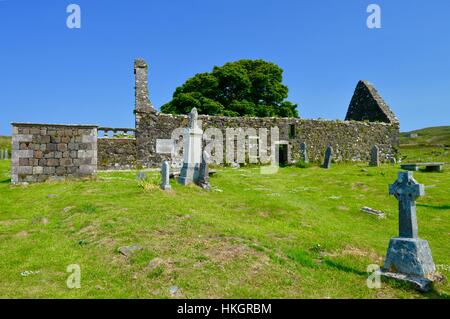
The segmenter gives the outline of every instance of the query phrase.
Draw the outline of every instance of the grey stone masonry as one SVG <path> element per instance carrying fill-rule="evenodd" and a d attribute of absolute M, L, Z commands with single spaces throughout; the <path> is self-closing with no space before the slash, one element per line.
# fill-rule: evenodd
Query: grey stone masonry
<path fill-rule="evenodd" d="M 331 162 L 333 154 L 333 148 L 330 146 L 328 146 L 326 150 L 325 155 L 323 166 L 323 168 L 329 169 L 331 166 Z"/>
<path fill-rule="evenodd" d="M 97 126 L 93 125 L 70 125 L 48 124 L 24 123 L 12 123 L 13 130 L 12 141 L 11 182 L 14 184 L 40 182 L 51 180 L 62 180 L 68 178 L 75 178 L 90 177 L 96 175 L 97 169 Z"/>
<path fill-rule="evenodd" d="M 395 115 L 372 84 L 367 81 L 359 81 L 356 88 L 348 109 L 346 116 L 346 120 L 366 121 L 375 122 L 382 122 L 399 125 L 399 121 Z"/>
<path fill-rule="evenodd" d="M 300 160 L 300 145 L 304 142 L 308 147 L 308 158 L 310 162 L 323 162 L 324 149 L 331 144 L 334 152 L 333 157 L 335 162 L 352 161 L 368 161 L 370 157 L 370 152 L 373 145 L 377 145 L 380 150 L 380 162 L 385 162 L 398 155 L 399 137 L 399 131 L 398 126 L 380 122 L 376 123 L 351 121 L 346 122 L 342 121 L 315 120 L 292 118 L 276 118 L 236 117 L 212 116 L 199 114 L 198 119 L 204 132 L 204 144 L 211 136 L 212 132 L 219 131 L 219 136 L 225 140 L 227 133 L 227 129 L 236 129 L 243 128 L 245 132 L 255 129 L 259 144 L 263 142 L 270 146 L 272 142 L 271 132 L 274 127 L 279 127 L 279 139 L 289 143 L 288 150 L 294 162 Z M 189 117 L 185 115 L 175 115 L 160 113 L 154 113 L 136 112 L 136 148 L 137 164 L 146 167 L 155 167 L 160 166 L 164 159 L 173 162 L 182 162 L 182 152 L 174 154 L 162 154 L 157 152 L 157 143 L 159 139 L 173 139 L 175 144 L 182 144 L 183 129 L 189 125 Z M 295 137 L 289 138 L 289 125 L 294 125 L 297 131 Z M 256 162 L 264 162 L 260 153 Z M 246 144 L 248 144 L 250 134 L 245 136 Z M 271 149 L 269 148 L 266 156 L 270 156 Z M 226 162 L 225 151 L 222 163 Z M 262 131 L 266 132 L 265 137 L 261 136 Z M 226 145 L 223 141 L 224 149 L 226 149 Z M 245 159 L 250 158 L 247 153 Z M 222 164 L 214 162 L 212 164 Z"/>
<path fill-rule="evenodd" d="M 370 166 L 378 167 L 380 164 L 379 154 L 379 150 L 378 146 L 375 145 L 371 150 L 370 156 L 370 160 L 369 165 Z"/>
<path fill-rule="evenodd" d="M 135 107 L 136 111 L 145 112 L 154 112 L 155 110 L 149 98 L 148 81 L 148 66 L 144 60 L 140 59 L 136 59 L 134 64 L 135 84 Z"/>
<path fill-rule="evenodd" d="M 334 162 L 349 161 L 367 161 L 370 157 L 371 146 L 378 145 L 380 152 L 380 161 L 387 161 L 397 156 L 400 138 L 399 123 L 395 116 L 373 86 L 366 81 L 360 81 L 356 89 L 347 114 L 348 121 L 316 119 L 284 118 L 267 117 L 263 118 L 251 117 L 230 117 L 199 114 L 198 118 L 199 126 L 204 132 L 203 145 L 212 140 L 226 140 L 222 148 L 226 150 L 228 145 L 232 147 L 226 131 L 233 130 L 242 137 L 248 151 L 236 144 L 235 149 L 236 157 L 250 163 L 256 163 L 267 164 L 270 160 L 271 150 L 269 146 L 266 151 L 262 152 L 263 147 L 273 144 L 272 128 L 279 128 L 279 140 L 287 144 L 288 162 L 301 160 L 300 147 L 301 143 L 308 145 L 308 161 L 317 162 L 323 160 L 323 149 L 329 145 L 333 147 L 333 158 Z M 170 160 L 172 164 L 182 165 L 183 129 L 189 125 L 189 117 L 185 115 L 166 114 L 157 112 L 152 107 L 148 97 L 148 67 L 144 60 L 136 60 L 135 65 L 136 84 L 135 119 L 136 154 L 136 166 L 151 167 L 160 166 L 164 160 Z M 158 144 L 160 140 L 173 141 L 175 152 L 158 152 Z M 218 161 L 215 152 L 209 151 L 212 157 L 212 164 L 231 163 L 225 153 L 223 158 Z"/>

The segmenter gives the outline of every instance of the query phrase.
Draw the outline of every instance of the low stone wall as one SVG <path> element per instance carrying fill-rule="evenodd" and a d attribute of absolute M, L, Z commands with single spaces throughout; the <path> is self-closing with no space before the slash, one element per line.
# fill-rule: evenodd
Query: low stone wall
<path fill-rule="evenodd" d="M 91 125 L 69 125 L 47 124 L 19 123 L 12 123 L 13 130 L 12 145 L 11 180 L 13 184 L 21 183 L 42 182 L 48 180 L 60 180 L 68 178 L 78 178 L 91 177 L 96 175 L 97 167 L 97 126 Z"/>
<path fill-rule="evenodd" d="M 98 138 L 98 170 L 123 169 L 128 169 L 135 168 L 137 159 L 136 139 L 132 138 Z"/>
<path fill-rule="evenodd" d="M 380 160 L 386 160 L 397 156 L 399 142 L 399 126 L 395 124 L 376 122 L 346 121 L 314 120 L 308 120 L 296 118 L 265 118 L 212 116 L 200 115 L 199 120 L 202 124 L 202 128 L 205 132 L 209 128 L 216 128 L 221 131 L 224 139 L 226 138 L 226 128 L 254 128 L 259 136 L 259 128 L 267 129 L 268 144 L 271 139 L 270 133 L 272 127 L 279 127 L 279 140 L 283 143 L 288 145 L 288 155 L 291 160 L 298 160 L 300 156 L 300 146 L 301 142 L 306 142 L 309 157 L 311 161 L 319 161 L 323 159 L 326 147 L 330 145 L 334 148 L 333 161 L 367 161 L 370 157 L 370 150 L 376 144 L 380 149 Z M 180 154 L 176 154 L 174 159 L 169 155 L 156 153 L 157 139 L 170 139 L 174 130 L 178 128 L 188 127 L 188 116 L 182 115 L 174 115 L 152 112 L 142 112 L 136 111 L 136 131 L 137 161 L 140 165 L 148 167 L 161 165 L 163 160 L 180 161 Z"/>

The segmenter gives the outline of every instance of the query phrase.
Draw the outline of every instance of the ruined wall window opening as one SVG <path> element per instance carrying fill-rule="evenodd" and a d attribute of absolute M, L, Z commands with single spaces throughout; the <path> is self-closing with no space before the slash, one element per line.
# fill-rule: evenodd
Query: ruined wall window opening
<path fill-rule="evenodd" d="M 292 139 L 296 137 L 296 129 L 295 124 L 289 124 L 289 138 Z"/>

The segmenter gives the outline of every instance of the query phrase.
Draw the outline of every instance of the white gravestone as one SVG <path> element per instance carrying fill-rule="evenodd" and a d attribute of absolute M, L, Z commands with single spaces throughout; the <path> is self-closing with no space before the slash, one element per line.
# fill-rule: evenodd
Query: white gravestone
<path fill-rule="evenodd" d="M 196 108 L 193 108 L 189 115 L 189 127 L 185 129 L 183 137 L 184 142 L 183 159 L 183 165 L 180 174 L 179 179 L 179 183 L 183 185 L 187 185 L 191 183 L 198 183 L 200 165 L 202 160 L 202 139 L 203 133 L 202 129 L 198 125 L 198 114 Z"/>

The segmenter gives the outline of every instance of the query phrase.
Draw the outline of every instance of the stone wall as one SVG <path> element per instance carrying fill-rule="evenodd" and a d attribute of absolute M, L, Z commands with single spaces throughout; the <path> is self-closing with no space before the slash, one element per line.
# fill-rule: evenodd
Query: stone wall
<path fill-rule="evenodd" d="M 257 136 L 259 136 L 259 129 L 265 128 L 267 132 L 267 142 L 270 146 L 271 136 L 271 127 L 279 127 L 279 139 L 281 143 L 288 144 L 288 155 L 291 160 L 295 161 L 299 159 L 300 153 L 300 144 L 304 141 L 307 145 L 310 161 L 322 161 L 327 145 L 331 145 L 334 150 L 333 161 L 367 161 L 370 157 L 370 150 L 376 144 L 380 149 L 380 158 L 385 161 L 396 156 L 399 143 L 399 125 L 376 122 L 342 121 L 314 120 L 307 120 L 295 118 L 263 118 L 208 116 L 200 115 L 199 120 L 202 124 L 202 128 L 205 132 L 209 128 L 219 128 L 225 140 L 227 128 L 254 128 Z M 174 158 L 166 154 L 157 154 L 156 149 L 157 139 L 173 139 L 172 132 L 176 129 L 188 126 L 188 117 L 183 115 L 172 115 L 153 112 L 142 112 L 136 111 L 136 120 L 137 161 L 140 165 L 150 167 L 160 165 L 166 159 L 179 162 L 182 154 L 176 154 Z M 174 138 L 182 134 L 182 129 L 179 129 Z M 227 162 L 225 156 L 223 162 Z M 224 154 L 226 148 L 224 143 Z"/>
<path fill-rule="evenodd" d="M 399 121 L 395 115 L 374 86 L 369 81 L 359 81 L 356 87 L 346 115 L 346 120 L 347 120 L 378 122 L 382 122 L 399 125 Z"/>
<path fill-rule="evenodd" d="M 137 160 L 137 156 L 136 139 L 132 138 L 98 138 L 98 170 L 125 169 L 130 169 L 136 167 Z"/>
<path fill-rule="evenodd" d="M 256 136 L 260 135 L 259 129 L 267 130 L 267 145 L 271 144 L 271 127 L 279 127 L 279 144 L 287 144 L 288 159 L 295 161 L 300 157 L 299 147 L 303 141 L 307 144 L 309 159 L 313 161 L 321 161 L 327 146 L 330 145 L 334 148 L 333 161 L 365 161 L 369 159 L 371 148 L 376 144 L 380 150 L 380 159 L 385 161 L 397 156 L 399 141 L 399 122 L 394 113 L 372 84 L 367 81 L 359 81 L 347 112 L 346 121 L 308 120 L 296 118 L 257 118 L 245 117 L 199 116 L 199 120 L 203 123 L 202 128 L 205 132 L 209 128 L 218 128 L 225 139 L 227 128 L 256 129 Z M 135 106 L 135 131 L 138 165 L 149 167 L 160 166 L 163 160 L 170 160 L 177 165 L 181 160 L 181 153 L 177 150 L 174 155 L 166 154 L 157 153 L 157 140 L 162 139 L 169 139 L 174 138 L 175 145 L 181 145 L 182 128 L 187 127 L 188 123 L 188 115 L 174 115 L 158 113 L 153 107 L 148 96 L 148 66 L 143 60 L 137 59 L 134 66 L 136 95 Z M 172 137 L 172 132 L 178 128 L 177 132 Z M 224 149 L 225 155 L 227 142 L 225 142 Z M 264 139 L 259 138 L 259 144 Z"/>
<path fill-rule="evenodd" d="M 13 123 L 11 175 L 11 180 L 13 184 L 21 183 L 40 182 L 48 180 L 60 180 L 68 178 L 78 178 L 91 177 L 96 175 L 97 167 L 97 126 L 91 125 L 69 125 L 47 124 Z"/>

